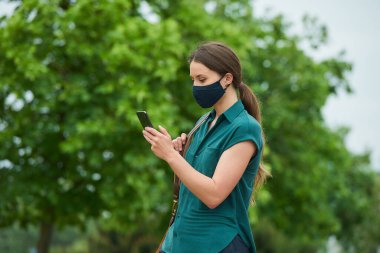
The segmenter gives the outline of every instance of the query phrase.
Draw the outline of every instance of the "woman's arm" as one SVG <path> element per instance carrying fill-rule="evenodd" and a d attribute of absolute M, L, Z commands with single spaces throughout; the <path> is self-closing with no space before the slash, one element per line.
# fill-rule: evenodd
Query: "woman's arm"
<path fill-rule="evenodd" d="M 256 151 L 256 146 L 250 141 L 241 142 L 224 151 L 218 163 L 214 174 L 211 178 L 204 175 L 196 170 L 177 152 L 173 148 L 170 136 L 164 128 L 160 127 L 161 133 L 152 128 L 147 128 L 144 132 L 144 136 L 152 145 L 151 149 L 156 155 L 167 162 L 174 172 L 192 193 L 196 196 L 207 206 L 212 209 L 215 208 L 227 198 L 237 184 L 244 172 L 251 158 Z"/>

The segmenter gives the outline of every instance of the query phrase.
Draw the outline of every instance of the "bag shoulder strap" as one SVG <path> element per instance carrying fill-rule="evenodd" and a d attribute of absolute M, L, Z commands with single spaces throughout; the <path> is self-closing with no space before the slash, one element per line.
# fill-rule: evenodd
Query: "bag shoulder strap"
<path fill-rule="evenodd" d="M 176 212 L 179 198 L 180 180 L 177 175 L 173 173 L 174 180 L 173 181 L 173 200 L 172 213 L 172 217 L 170 221 L 170 226 L 174 221 L 174 219 Z M 190 145 L 195 132 L 199 129 L 199 128 L 206 120 L 209 116 L 211 112 L 209 112 L 203 116 L 189 133 L 187 136 L 187 139 L 184 147 L 182 152 L 181 153 L 182 156 L 185 157 Z"/>
<path fill-rule="evenodd" d="M 211 113 L 210 111 L 209 113 L 205 114 L 198 122 L 190 132 L 188 133 L 187 138 L 185 145 L 181 154 L 184 158 L 185 156 L 187 151 L 191 143 L 194 133 L 198 130 L 200 126 L 204 123 Z"/>

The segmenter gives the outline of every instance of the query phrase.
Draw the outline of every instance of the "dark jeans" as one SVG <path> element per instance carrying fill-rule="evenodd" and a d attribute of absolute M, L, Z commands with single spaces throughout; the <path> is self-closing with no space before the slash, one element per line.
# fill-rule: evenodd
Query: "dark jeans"
<path fill-rule="evenodd" d="M 229 245 L 221 251 L 219 252 L 222 253 L 249 253 L 249 249 L 245 244 L 241 237 L 238 235 L 236 235 Z M 165 253 L 164 251 L 160 250 L 160 253 Z"/>
<path fill-rule="evenodd" d="M 239 235 L 236 235 L 229 245 L 221 251 L 219 252 L 222 253 L 249 253 L 249 249 L 246 245 L 242 239 Z"/>

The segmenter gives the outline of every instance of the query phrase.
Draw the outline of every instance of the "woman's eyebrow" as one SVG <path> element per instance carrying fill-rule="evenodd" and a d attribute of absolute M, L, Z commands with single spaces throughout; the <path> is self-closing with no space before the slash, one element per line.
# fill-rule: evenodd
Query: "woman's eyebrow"
<path fill-rule="evenodd" d="M 199 74 L 194 77 L 197 78 L 204 76 L 202 77 L 206 76 L 203 74 Z M 193 78 L 193 77 L 190 73 L 190 77 Z"/>

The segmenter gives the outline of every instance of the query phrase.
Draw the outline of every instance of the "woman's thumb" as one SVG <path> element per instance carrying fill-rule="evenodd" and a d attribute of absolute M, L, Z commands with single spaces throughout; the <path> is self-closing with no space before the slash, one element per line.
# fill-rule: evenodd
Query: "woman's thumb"
<path fill-rule="evenodd" d="M 170 137 L 170 135 L 165 128 L 160 125 L 158 126 L 161 132 L 162 133 L 167 136 Z"/>

